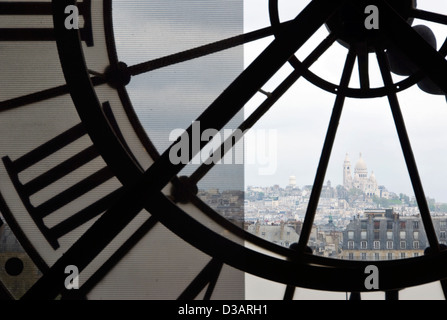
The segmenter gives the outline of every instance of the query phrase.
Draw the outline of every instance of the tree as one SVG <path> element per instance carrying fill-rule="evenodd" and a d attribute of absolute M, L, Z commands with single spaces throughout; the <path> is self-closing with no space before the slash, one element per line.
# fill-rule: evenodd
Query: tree
<path fill-rule="evenodd" d="M 348 198 L 348 192 L 345 187 L 341 185 L 337 185 L 336 190 L 338 200 L 339 199 L 343 199 L 347 200 Z"/>
<path fill-rule="evenodd" d="M 409 196 L 406 195 L 402 193 L 400 193 L 399 196 L 399 198 L 402 202 L 403 203 L 409 204 L 410 203 L 410 199 Z"/>

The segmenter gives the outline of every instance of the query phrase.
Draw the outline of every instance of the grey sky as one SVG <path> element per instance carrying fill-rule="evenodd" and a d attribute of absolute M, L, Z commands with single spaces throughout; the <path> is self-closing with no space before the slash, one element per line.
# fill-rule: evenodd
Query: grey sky
<path fill-rule="evenodd" d="M 300 78 L 293 90 L 282 99 L 259 124 L 259 126 L 278 129 L 278 170 L 275 176 L 258 176 L 253 166 L 246 166 L 246 183 L 254 185 L 270 185 L 276 183 L 285 187 L 290 175 L 295 175 L 298 185 L 312 184 L 335 97 L 317 88 Z M 352 165 L 355 165 L 361 151 L 370 173 L 373 170 L 380 185 L 385 185 L 390 191 L 413 194 L 388 102 L 386 98 L 374 99 L 347 99 L 345 105 L 326 177 L 333 184 L 342 184 L 342 167 L 345 154 L 349 153 Z M 445 190 L 447 154 L 445 148 L 447 141 L 447 111 L 445 97 L 426 94 L 415 86 L 398 95 L 426 194 L 440 201 L 447 201 L 447 194 Z M 347 50 L 337 43 L 311 68 L 315 73 L 338 85 Z M 257 0 L 245 0 L 245 25 L 247 31 L 268 23 L 268 13 L 267 2 L 263 6 Z M 304 2 L 279 1 L 280 15 L 289 19 L 298 13 Z M 418 8 L 441 13 L 447 14 L 447 3 L 442 1 L 418 0 Z M 439 48 L 447 37 L 447 28 L 442 25 L 415 20 L 414 25 L 424 24 L 430 27 L 436 35 Z M 370 54 L 372 81 L 372 86 L 380 86 L 382 82 L 374 56 Z M 255 51 L 261 50 L 261 44 L 250 44 L 245 47 L 246 64 L 250 63 Z M 324 27 L 315 35 L 315 39 L 323 39 L 327 33 Z M 350 86 L 358 87 L 358 77 L 355 71 Z M 302 58 L 310 51 L 303 50 Z M 401 78 L 394 76 L 395 81 Z"/>
<path fill-rule="evenodd" d="M 115 1 L 115 21 L 121 22 L 117 31 L 117 41 L 120 54 L 127 64 L 137 63 L 238 34 L 241 30 L 242 9 L 240 0 L 210 1 L 128 1 Z M 164 149 L 169 145 L 168 136 L 170 130 L 189 125 L 233 79 L 239 70 L 240 48 L 220 54 L 157 71 L 134 78 L 129 88 L 136 109 L 146 127 L 160 149 Z M 277 169 L 274 175 L 259 175 L 259 169 L 262 165 L 245 164 L 245 185 L 287 185 L 289 175 L 295 175 L 299 186 L 312 184 L 335 97 L 310 84 L 304 79 L 300 79 L 296 84 L 257 125 L 253 130 L 276 130 L 278 141 L 275 160 Z M 335 143 L 326 178 L 334 185 L 342 183 L 342 167 L 345 154 L 348 153 L 354 166 L 361 151 L 370 173 L 373 169 L 378 183 L 397 193 L 413 194 L 388 103 L 386 98 L 371 99 L 347 99 Z M 439 200 L 447 202 L 447 194 L 445 190 L 447 155 L 447 112 L 445 97 L 428 95 L 415 86 L 398 95 L 426 194 Z M 311 71 L 338 85 L 347 50 L 336 43 L 313 67 Z M 249 31 L 268 26 L 268 1 L 244 0 L 243 5 L 244 31 Z M 297 1 L 279 0 L 280 15 L 283 20 L 292 19 L 310 0 Z M 243 63 L 247 66 L 273 38 L 271 37 L 244 46 Z M 438 0 L 418 0 L 418 8 L 447 14 L 447 2 Z M 414 24 L 425 24 L 435 32 L 439 47 L 447 37 L 447 28 L 441 25 L 416 20 Z M 302 59 L 327 33 L 323 26 L 298 54 Z M 263 89 L 271 90 L 293 69 L 287 64 Z M 372 54 L 371 57 L 372 86 L 380 86 L 382 82 Z M 246 116 L 266 97 L 259 92 L 245 109 Z M 350 85 L 358 86 L 355 71 Z"/>
<path fill-rule="evenodd" d="M 114 22 L 118 50 L 121 60 L 130 65 L 162 57 L 243 33 L 243 13 L 242 2 L 238 0 L 214 0 L 206 1 L 190 0 L 186 1 L 166 0 L 145 1 L 139 0 L 114 1 Z M 169 138 L 172 131 L 179 128 L 187 128 L 214 100 L 233 80 L 243 69 L 243 47 L 233 49 L 160 69 L 134 77 L 128 87 L 128 91 L 135 109 L 150 138 L 161 153 L 173 143 Z M 199 188 L 243 189 L 243 165 L 230 166 L 216 165 L 206 178 L 200 181 Z M 233 128 L 243 120 L 243 111 L 226 127 Z M 198 165 L 188 165 L 181 174 L 190 174 Z"/>

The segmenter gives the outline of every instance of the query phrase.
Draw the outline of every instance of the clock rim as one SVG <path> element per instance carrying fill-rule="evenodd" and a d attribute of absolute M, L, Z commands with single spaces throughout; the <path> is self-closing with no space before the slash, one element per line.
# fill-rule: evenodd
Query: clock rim
<path fill-rule="evenodd" d="M 290 249 L 282 247 L 255 236 L 240 228 L 221 216 L 207 205 L 196 195 L 192 195 L 191 201 L 195 206 L 200 206 L 202 211 L 222 226 L 230 228 L 232 232 L 236 234 L 244 240 L 250 240 L 255 245 L 265 249 L 273 251 L 276 254 L 284 255 L 287 258 L 292 259 L 297 254 Z M 359 261 L 346 261 L 338 259 L 334 259 L 303 254 L 299 257 L 304 263 L 315 264 L 320 264 L 326 266 L 342 266 L 350 269 L 359 266 L 363 267 L 366 264 Z M 121 89 L 126 102 L 122 101 L 123 105 L 130 116 L 135 118 L 132 119 L 136 122 L 130 121 L 143 140 L 148 142 L 153 149 L 154 154 L 150 154 L 151 158 L 159 155 L 141 125 L 132 105 L 124 85 Z M 384 268 L 390 265 L 394 265 L 399 268 L 407 263 L 400 263 L 410 260 L 431 260 L 426 257 L 417 257 L 419 258 L 400 259 L 392 261 L 384 261 L 380 263 L 376 263 L 379 267 L 382 263 Z M 413 85 L 412 81 L 417 80 L 419 75 L 415 74 L 397 84 L 401 87 L 398 91 L 402 90 Z M 105 29 L 112 33 L 108 40 L 112 41 L 110 48 L 114 48 L 113 56 L 116 57 L 115 63 L 119 62 L 117 57 L 113 34 L 113 25 L 110 25 L 110 27 Z M 380 88 L 376 91 L 381 95 L 385 95 L 389 92 L 384 88 Z M 172 231 L 169 226 L 162 222 L 166 227 Z M 112 0 L 103 0 L 106 2 L 112 3 Z M 178 209 L 188 216 L 188 214 L 179 208 Z M 203 251 L 201 248 L 195 245 L 196 248 Z M 371 261 L 365 263 L 371 265 Z M 317 289 L 314 287 L 308 287 L 312 289 Z M 249 273 L 256 275 L 256 273 L 250 272 Z M 361 291 L 367 291 L 365 288 Z M 287 284 L 285 281 L 280 282 Z M 109 21 L 113 23 L 113 19 Z M 227 263 L 231 266 L 233 264 Z M 184 240 L 190 243 L 190 241 Z M 241 270 L 249 272 L 243 269 Z"/>
<path fill-rule="evenodd" d="M 366 89 L 349 87 L 343 89 L 344 95 L 348 98 L 356 98 L 360 99 L 369 98 L 378 98 L 385 97 L 390 94 L 398 93 L 408 89 L 424 79 L 424 75 L 422 71 L 415 72 L 403 79 L 395 83 L 391 88 L 384 85 L 380 87 Z M 335 94 L 340 91 L 340 86 L 329 81 L 321 77 L 307 68 L 303 67 L 303 62 L 301 61 L 294 54 L 289 61 L 289 64 L 295 69 L 299 68 L 302 72 L 302 75 L 305 79 L 319 88 L 330 93 Z M 278 0 L 267 0 L 269 3 L 269 15 L 272 27 L 273 27 L 275 36 L 278 32 L 280 23 Z M 447 57 L 447 36 L 446 38 L 438 51 L 443 57 Z M 444 46 L 444 52 L 440 52 Z M 377 47 L 376 51 L 380 49 Z"/>

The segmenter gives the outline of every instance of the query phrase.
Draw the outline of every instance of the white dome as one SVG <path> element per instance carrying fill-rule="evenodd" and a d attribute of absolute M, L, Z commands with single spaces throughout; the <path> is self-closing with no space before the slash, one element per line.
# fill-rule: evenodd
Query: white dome
<path fill-rule="evenodd" d="M 289 185 L 294 186 L 296 186 L 296 177 L 292 175 L 292 176 L 289 177 Z"/>
<path fill-rule="evenodd" d="M 362 155 L 360 152 L 360 157 L 355 166 L 355 170 L 358 171 L 366 171 L 367 169 L 366 163 L 365 162 L 362 157 Z"/>

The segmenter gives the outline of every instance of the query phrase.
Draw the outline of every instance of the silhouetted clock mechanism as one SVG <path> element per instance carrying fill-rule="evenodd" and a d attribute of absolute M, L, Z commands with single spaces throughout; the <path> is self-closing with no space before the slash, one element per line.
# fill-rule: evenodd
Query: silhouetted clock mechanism
<path fill-rule="evenodd" d="M 425 255 L 413 258 L 374 262 L 380 275 L 379 287 L 372 290 L 385 292 L 388 299 L 398 298 L 399 290 L 440 280 L 444 291 L 447 295 L 447 253 L 437 239 L 396 94 L 415 85 L 428 94 L 446 95 L 447 91 L 447 41 L 436 51 L 436 38 L 426 25 L 412 25 L 415 18 L 447 25 L 447 16 L 418 9 L 416 0 L 313 0 L 291 21 L 280 21 L 279 10 L 282 4 L 277 0 L 268 0 L 271 26 L 135 65 L 118 60 L 112 22 L 112 0 L 85 1 L 54 0 L 29 2 L 0 1 L 0 67 L 1 71 L 0 114 L 0 206 L 3 228 L 12 232 L 19 243 L 2 249 L 1 298 L 10 299 L 244 299 L 244 274 L 282 284 L 285 299 L 292 299 L 296 288 L 352 293 L 352 299 L 371 289 L 365 287 L 365 270 L 372 262 L 334 259 L 313 255 L 308 243 L 323 183 L 345 98 L 387 97 L 389 102 L 429 244 Z M 298 243 L 286 248 L 257 237 L 215 211 L 197 196 L 198 183 L 213 165 L 202 164 L 191 176 L 179 175 L 186 164 L 171 162 L 169 155 L 176 142 L 161 153 L 142 128 L 125 88 L 134 77 L 186 61 L 197 59 L 273 35 L 274 39 L 267 47 L 194 121 L 200 121 L 201 134 L 208 129 L 221 130 L 283 65 L 290 64 L 294 70 L 239 127 L 243 130 L 251 128 L 301 76 L 321 89 L 333 94 L 335 101 L 305 218 Z M 348 51 L 340 83 L 331 83 L 308 68 L 336 42 L 345 47 Z M 295 54 L 318 29 L 324 25 L 330 34 L 301 62 Z M 369 58 L 376 54 L 384 85 L 377 88 L 370 87 Z M 356 60 L 358 64 L 360 88 L 349 87 Z M 404 76 L 403 80 L 394 83 L 392 73 Z M 196 154 L 190 145 L 189 160 Z M 184 134 L 192 134 L 192 124 Z M 206 145 L 202 141 L 196 153 Z"/>

